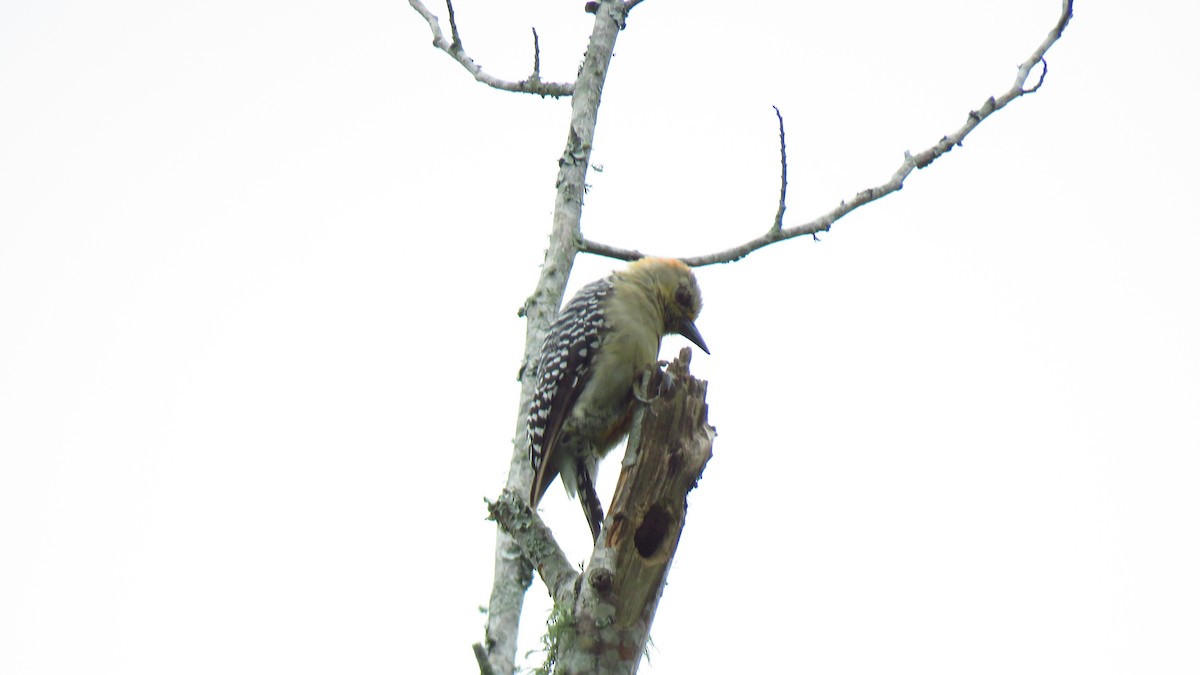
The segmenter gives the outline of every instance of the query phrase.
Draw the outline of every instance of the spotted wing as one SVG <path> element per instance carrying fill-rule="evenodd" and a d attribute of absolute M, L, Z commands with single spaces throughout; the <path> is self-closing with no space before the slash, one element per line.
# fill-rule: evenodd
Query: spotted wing
<path fill-rule="evenodd" d="M 528 420 L 530 456 L 534 474 L 529 503 L 536 506 L 559 471 L 555 454 L 564 424 L 587 382 L 595 355 L 599 348 L 604 326 L 603 303 L 613 289 L 611 277 L 587 284 L 564 307 L 552 325 L 541 350 L 537 372 L 537 382 Z"/>

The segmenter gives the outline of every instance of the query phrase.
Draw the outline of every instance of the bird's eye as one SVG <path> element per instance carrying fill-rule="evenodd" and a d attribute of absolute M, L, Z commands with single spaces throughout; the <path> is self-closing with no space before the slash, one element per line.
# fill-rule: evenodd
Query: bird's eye
<path fill-rule="evenodd" d="M 685 287 L 679 287 L 675 294 L 675 299 L 678 304 L 683 307 L 690 307 L 692 303 L 692 296 L 690 291 Z"/>

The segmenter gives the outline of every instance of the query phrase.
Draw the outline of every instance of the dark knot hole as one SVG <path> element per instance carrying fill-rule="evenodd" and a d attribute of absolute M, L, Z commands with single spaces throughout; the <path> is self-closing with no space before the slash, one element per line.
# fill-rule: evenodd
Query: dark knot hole
<path fill-rule="evenodd" d="M 649 558 L 659 550 L 668 531 L 671 520 L 670 516 L 666 509 L 658 505 L 653 505 L 648 510 L 634 536 L 635 545 L 642 558 Z"/>

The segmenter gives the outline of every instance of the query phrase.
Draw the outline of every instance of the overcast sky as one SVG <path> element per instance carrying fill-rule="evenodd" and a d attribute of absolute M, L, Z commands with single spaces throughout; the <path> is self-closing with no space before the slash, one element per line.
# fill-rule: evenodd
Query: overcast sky
<path fill-rule="evenodd" d="M 493 534 L 482 501 L 502 488 L 512 447 L 524 324 L 515 313 L 534 286 L 549 231 L 557 159 L 565 142 L 568 102 L 491 91 L 430 45 L 428 25 L 404 2 L 0 2 L 0 673 L 471 673 L 491 583 Z M 1197 2 L 1080 1 L 1066 35 L 1051 51 L 1044 90 L 1013 103 L 896 194 L 854 212 L 821 237 L 779 243 L 736 264 L 698 270 L 706 304 L 698 324 L 713 352 L 694 358 L 720 436 L 697 492 L 654 629 L 647 673 L 1194 673 L 1200 670 L 1200 302 L 1200 259 Z M 1058 16 L 1058 0 L 778 3 L 644 1 L 620 36 L 600 115 L 583 223 L 588 238 L 660 254 L 697 255 L 739 244 L 771 226 L 778 190 L 777 104 L 786 117 L 791 180 L 787 224 L 800 224 L 890 176 L 903 159 L 962 125 L 969 111 L 1005 89 Z M 580 2 L 459 2 L 455 12 L 468 51 L 495 76 L 520 80 L 531 71 L 533 27 L 538 28 L 543 78 L 573 79 L 592 25 Z M 554 487 L 542 510 L 574 561 L 589 553 L 579 508 Z M 535 648 L 549 604 L 539 580 L 529 592 L 522 650 Z M 577 261 L 572 290 L 622 264 L 584 256 Z M 613 461 L 601 468 L 604 495 L 618 472 Z"/>

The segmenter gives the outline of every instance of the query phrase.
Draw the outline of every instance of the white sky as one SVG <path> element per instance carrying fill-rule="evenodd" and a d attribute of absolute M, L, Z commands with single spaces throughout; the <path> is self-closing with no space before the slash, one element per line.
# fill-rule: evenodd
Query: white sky
<path fill-rule="evenodd" d="M 0 673 L 470 673 L 491 581 L 493 532 L 481 500 L 499 493 L 508 463 L 524 325 L 515 312 L 533 287 L 549 228 L 556 161 L 566 135 L 567 103 L 491 91 L 430 45 L 427 25 L 403 2 L 0 2 Z M 710 381 L 710 418 L 721 434 L 698 492 L 655 626 L 648 673 L 1194 673 L 1200 670 L 1200 305 L 1200 218 L 1197 214 L 1200 5 L 1081 1 L 1041 93 L 1015 102 L 897 194 L 846 217 L 819 241 L 795 240 L 698 274 L 707 304 L 699 324 L 714 354 L 697 356 L 693 371 Z M 776 209 L 778 154 L 773 103 L 787 116 L 791 179 L 788 223 L 801 223 L 891 175 L 906 151 L 926 148 L 1005 87 L 1058 15 L 1058 0 L 739 4 L 646 0 L 620 37 L 602 109 L 583 227 L 590 238 L 661 254 L 690 255 L 728 247 L 765 231 Z M 460 2 L 455 9 L 468 50 L 495 75 L 518 80 L 530 72 L 532 25 L 540 33 L 544 77 L 572 78 L 591 27 L 580 2 Z M 574 559 L 584 559 L 588 537 L 577 507 L 554 489 L 543 511 Z M 526 647 L 534 648 L 548 604 L 539 580 L 530 592 Z M 572 289 L 618 265 L 581 257 Z"/>

